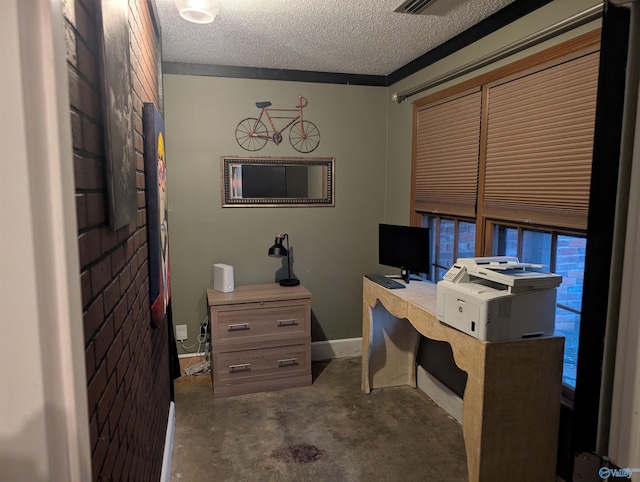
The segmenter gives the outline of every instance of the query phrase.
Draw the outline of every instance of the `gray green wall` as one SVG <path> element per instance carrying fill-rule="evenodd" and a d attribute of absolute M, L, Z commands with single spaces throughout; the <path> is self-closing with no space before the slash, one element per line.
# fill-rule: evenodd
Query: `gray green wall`
<path fill-rule="evenodd" d="M 277 233 L 289 233 L 294 273 L 312 293 L 313 341 L 361 337 L 361 280 L 364 273 L 377 271 L 377 224 L 383 220 L 384 210 L 386 147 L 386 88 L 374 87 L 172 75 L 164 75 L 171 269 L 174 324 L 188 324 L 189 338 L 184 345 L 192 344 L 207 313 L 205 289 L 211 284 L 211 267 L 215 262 L 233 265 L 236 285 L 273 282 L 282 262 L 266 255 Z M 238 146 L 234 134 L 238 121 L 257 114 L 255 101 L 271 101 L 274 107 L 293 108 L 300 94 L 310 101 L 303 114 L 318 126 L 322 137 L 318 148 L 307 157 L 335 157 L 335 207 L 283 208 L 221 208 L 220 155 L 299 156 L 286 139 L 278 146 L 270 143 L 260 151 L 249 153 Z"/>
<path fill-rule="evenodd" d="M 192 344 L 206 313 L 206 288 L 210 286 L 212 263 L 226 263 L 234 266 L 236 285 L 272 282 L 282 262 L 266 255 L 277 233 L 290 233 L 295 274 L 312 293 L 313 326 L 312 335 L 314 341 L 361 337 L 361 278 L 364 273 L 381 271 L 377 261 L 377 224 L 381 221 L 406 225 L 409 220 L 412 101 L 482 72 L 477 72 L 416 96 L 401 104 L 392 101 L 390 95 L 413 87 L 599 3 L 593 0 L 556 0 L 525 17 L 388 88 L 172 75 L 164 75 L 172 292 L 174 324 L 188 324 L 189 339 L 184 344 Z M 274 107 L 294 107 L 298 95 L 304 95 L 310 101 L 304 115 L 317 125 L 321 133 L 321 144 L 310 156 L 336 157 L 336 206 L 331 208 L 221 208 L 220 179 L 220 155 L 248 155 L 237 144 L 233 135 L 238 121 L 256 114 L 255 101 L 271 101 Z M 594 22 L 484 69 L 489 70 L 596 28 L 600 22 Z M 286 139 L 280 146 L 269 144 L 255 155 L 263 156 L 294 156 L 299 154 L 288 144 Z"/>

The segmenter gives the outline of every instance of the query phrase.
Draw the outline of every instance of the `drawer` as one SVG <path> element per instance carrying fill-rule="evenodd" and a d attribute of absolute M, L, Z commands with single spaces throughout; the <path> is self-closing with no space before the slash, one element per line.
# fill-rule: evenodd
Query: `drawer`
<path fill-rule="evenodd" d="M 290 306 L 279 306 L 267 305 L 256 308 L 241 308 L 228 311 L 218 311 L 216 320 L 212 320 L 212 341 L 215 346 L 220 343 L 227 344 L 254 342 L 275 339 L 284 339 L 309 335 L 308 307 L 303 304 Z"/>
<path fill-rule="evenodd" d="M 213 351 L 214 386 L 248 383 L 257 381 L 310 374 L 310 345 L 306 343 L 292 345 L 217 353 Z"/>

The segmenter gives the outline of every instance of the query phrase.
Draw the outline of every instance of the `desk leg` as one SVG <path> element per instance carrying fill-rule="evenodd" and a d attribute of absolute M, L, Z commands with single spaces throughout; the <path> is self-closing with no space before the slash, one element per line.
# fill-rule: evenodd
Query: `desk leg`
<path fill-rule="evenodd" d="M 483 433 L 484 388 L 484 374 L 477 376 L 468 373 L 464 394 L 462 413 L 462 427 L 467 459 L 468 474 L 470 482 L 484 480 L 480 478 L 481 469 L 480 465 L 481 459 L 481 444 Z"/>
<path fill-rule="evenodd" d="M 369 378 L 370 338 L 371 340 L 371 317 L 370 308 L 367 303 L 363 303 L 363 313 L 362 336 L 362 372 L 361 389 L 365 394 L 369 394 L 371 390 L 371 386 Z"/>
<path fill-rule="evenodd" d="M 365 303 L 363 307 L 363 325 L 362 388 L 365 393 L 369 393 L 371 389 L 403 385 L 407 385 L 416 388 L 416 356 L 420 338 L 419 334 L 407 319 L 399 319 L 392 315 L 379 303 L 373 309 Z"/>
<path fill-rule="evenodd" d="M 534 482 L 555 481 L 555 471 L 558 429 L 560 410 L 563 338 L 556 337 L 538 340 L 492 343 L 485 345 L 484 362 L 484 372 L 475 377 L 469 375 L 463 401 L 463 430 L 470 481 L 529 481 Z"/>

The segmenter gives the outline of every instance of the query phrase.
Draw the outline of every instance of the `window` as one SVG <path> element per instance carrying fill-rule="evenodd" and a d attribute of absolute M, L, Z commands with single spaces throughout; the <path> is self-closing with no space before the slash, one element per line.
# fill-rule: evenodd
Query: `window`
<path fill-rule="evenodd" d="M 428 226 L 432 231 L 432 281 L 439 281 L 458 257 L 509 255 L 526 262 L 539 263 L 564 277 L 557 293 L 555 333 L 566 337 L 563 382 L 570 393 L 575 388 L 578 339 L 582 305 L 582 293 L 598 79 L 600 32 L 595 30 L 551 48 L 434 93 L 414 102 L 411 210 L 412 224 Z"/>
<path fill-rule="evenodd" d="M 555 327 L 555 335 L 565 336 L 565 351 L 563 371 L 563 383 L 575 390 L 578 344 L 585 262 L 586 238 L 580 235 L 563 233 L 553 230 L 536 230 L 514 225 L 492 224 L 492 255 L 517 256 L 521 261 L 542 264 L 547 270 L 561 275 L 563 280 L 557 291 Z"/>
<path fill-rule="evenodd" d="M 448 218 L 435 215 L 425 215 L 423 221 L 423 226 L 431 228 L 431 250 L 432 268 L 428 278 L 435 282 L 439 281 L 453 264 L 458 257 L 473 257 L 475 249 L 475 221 L 461 218 Z"/>

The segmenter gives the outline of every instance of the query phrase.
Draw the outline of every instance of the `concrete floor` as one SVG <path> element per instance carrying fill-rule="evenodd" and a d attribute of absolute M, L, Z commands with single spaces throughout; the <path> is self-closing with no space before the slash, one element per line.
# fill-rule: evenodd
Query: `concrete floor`
<path fill-rule="evenodd" d="M 420 390 L 403 387 L 375 390 L 367 396 L 361 390 L 361 358 L 351 358 L 313 363 L 313 385 L 307 387 L 213 399 L 209 375 L 179 378 L 175 384 L 176 410 L 176 424 L 171 471 L 171 481 L 467 481 L 466 459 L 461 426 Z"/>

